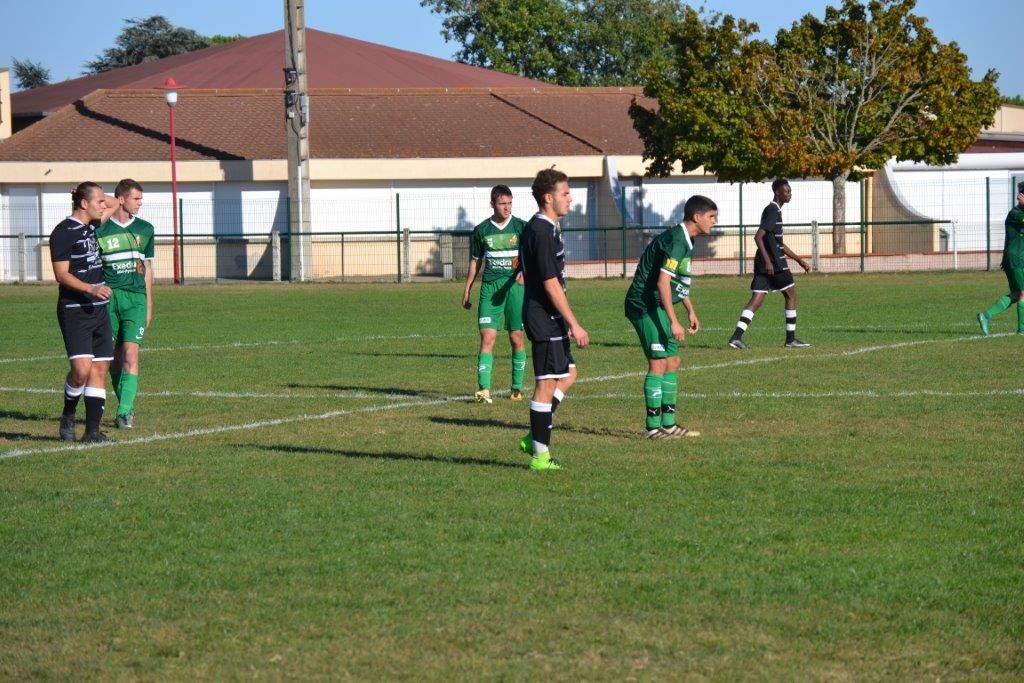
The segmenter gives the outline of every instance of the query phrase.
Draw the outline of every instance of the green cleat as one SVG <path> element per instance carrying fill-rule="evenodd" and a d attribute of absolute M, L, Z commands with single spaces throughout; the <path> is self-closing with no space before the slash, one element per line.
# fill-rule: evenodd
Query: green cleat
<path fill-rule="evenodd" d="M 518 445 L 519 450 L 528 455 L 533 455 L 532 438 L 532 434 L 528 434 L 519 440 Z"/>
<path fill-rule="evenodd" d="M 981 329 L 983 335 L 988 336 L 990 332 L 989 323 L 989 317 L 983 312 L 977 314 L 977 319 Z"/>
<path fill-rule="evenodd" d="M 563 468 L 556 461 L 550 458 L 550 452 L 544 452 L 546 453 L 534 455 L 530 463 L 530 469 L 534 471 L 555 470 L 560 470 Z"/>

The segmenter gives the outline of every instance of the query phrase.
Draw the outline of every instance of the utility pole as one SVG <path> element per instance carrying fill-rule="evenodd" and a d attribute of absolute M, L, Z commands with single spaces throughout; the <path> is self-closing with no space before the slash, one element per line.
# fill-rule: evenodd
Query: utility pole
<path fill-rule="evenodd" d="M 285 63 L 284 76 L 285 80 L 284 103 L 288 156 L 288 173 L 290 276 L 292 280 L 304 281 L 310 277 L 311 242 L 310 231 L 309 134 L 309 103 L 306 54 L 306 39 L 304 9 L 305 0 L 285 0 Z"/>

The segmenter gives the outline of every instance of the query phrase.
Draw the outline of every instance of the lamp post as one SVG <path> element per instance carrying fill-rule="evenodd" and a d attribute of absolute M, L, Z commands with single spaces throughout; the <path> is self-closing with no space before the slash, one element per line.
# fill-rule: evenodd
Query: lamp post
<path fill-rule="evenodd" d="M 172 77 L 168 77 L 164 83 L 165 97 L 169 110 L 170 153 L 171 161 L 172 216 L 173 223 L 172 227 L 173 241 L 173 275 L 175 284 L 181 284 L 181 269 L 179 249 L 178 201 L 177 196 L 176 163 L 175 109 L 178 99 L 178 90 L 179 86 Z"/>

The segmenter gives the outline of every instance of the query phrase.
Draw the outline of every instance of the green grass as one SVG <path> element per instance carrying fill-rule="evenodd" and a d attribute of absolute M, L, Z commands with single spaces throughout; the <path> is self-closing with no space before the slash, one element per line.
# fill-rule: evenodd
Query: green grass
<path fill-rule="evenodd" d="M 693 296 L 705 330 L 684 344 L 680 415 L 702 438 L 651 443 L 641 440 L 643 359 L 621 311 L 624 281 L 572 282 L 569 295 L 594 344 L 576 355 L 582 378 L 557 414 L 554 450 L 565 471 L 532 474 L 513 446 L 528 422 L 526 403 L 479 406 L 463 399 L 475 389 L 475 316 L 459 308 L 459 284 L 161 287 L 143 364 L 137 430 L 114 434 L 123 441 L 284 418 L 299 418 L 281 424 L 80 451 L 53 450 L 60 395 L 9 389 L 57 389 L 65 369 L 51 288 L 0 288 L 5 333 L 0 337 L 0 453 L 23 452 L 0 463 L 0 678 L 215 678 L 267 677 L 446 678 L 1024 678 L 1024 470 L 1021 461 L 1020 337 L 977 338 L 972 316 L 1005 289 L 999 273 L 923 275 L 809 276 L 799 280 L 800 336 L 816 345 L 806 352 L 782 350 L 783 309 L 777 295 L 757 314 L 747 338 L 754 348 L 747 356 L 723 347 L 746 297 L 746 280 L 701 277 Z M 503 388 L 508 374 L 508 344 L 499 341 L 495 385 Z M 188 392 L 243 392 L 270 395 L 245 398 L 198 396 Z M 996 334 L 1015 330 L 1012 310 L 993 323 Z"/>

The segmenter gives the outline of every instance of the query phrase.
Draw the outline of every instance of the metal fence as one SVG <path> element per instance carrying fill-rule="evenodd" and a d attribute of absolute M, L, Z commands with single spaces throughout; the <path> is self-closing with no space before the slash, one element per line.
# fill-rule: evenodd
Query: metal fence
<path fill-rule="evenodd" d="M 831 213 L 829 199 L 819 186 L 795 185 L 795 201 L 786 207 L 785 243 L 824 272 L 984 269 L 998 267 L 1003 243 L 1003 219 L 1014 197 L 1012 182 L 981 177 L 954 182 L 904 173 L 901 203 L 894 209 L 872 198 L 880 191 L 851 183 L 848 187 L 847 215 L 855 218 L 839 224 L 813 218 Z M 471 226 L 486 215 L 479 196 L 420 193 L 410 196 L 374 190 L 377 194 L 360 198 L 318 199 L 312 202 L 312 234 L 305 238 L 306 276 L 316 281 L 399 281 L 464 278 L 468 270 Z M 758 213 L 765 202 L 763 187 L 703 181 L 671 186 L 646 185 L 629 188 L 620 196 L 618 225 L 600 225 L 594 187 L 562 222 L 569 277 L 630 277 L 640 254 L 654 236 L 681 218 L 681 204 L 693 193 L 707 193 L 719 203 L 721 226 L 695 240 L 695 274 L 745 274 L 752 271 Z M 291 278 L 290 210 L 287 201 L 237 198 L 223 201 L 181 199 L 179 259 L 184 282 L 231 280 L 287 280 Z M 67 214 L 66 202 L 50 205 L 40 198 L 29 201 L 0 200 L 0 281 L 52 281 L 47 236 L 49 228 Z M 169 228 L 171 207 L 156 200 L 144 205 L 144 216 L 157 226 L 156 277 L 165 281 L 173 277 L 173 246 Z M 516 197 L 519 208 L 528 200 Z"/>

